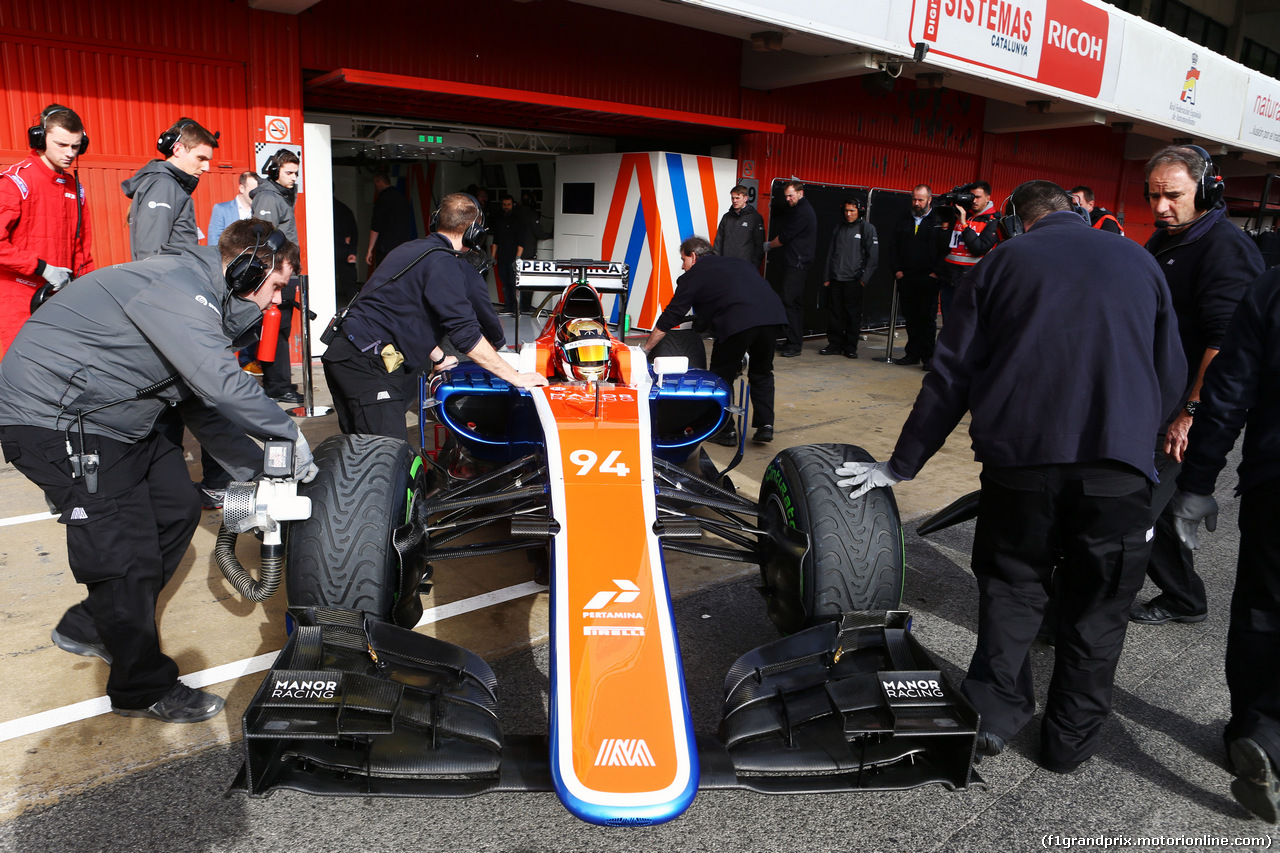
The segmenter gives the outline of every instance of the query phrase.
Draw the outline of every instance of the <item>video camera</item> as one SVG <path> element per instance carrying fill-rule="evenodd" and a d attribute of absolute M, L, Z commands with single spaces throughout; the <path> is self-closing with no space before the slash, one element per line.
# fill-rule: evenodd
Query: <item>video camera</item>
<path fill-rule="evenodd" d="M 948 192 L 934 197 L 933 204 L 937 206 L 960 206 L 969 210 L 977 197 L 967 188 L 971 185 L 966 184 L 957 186 Z"/>

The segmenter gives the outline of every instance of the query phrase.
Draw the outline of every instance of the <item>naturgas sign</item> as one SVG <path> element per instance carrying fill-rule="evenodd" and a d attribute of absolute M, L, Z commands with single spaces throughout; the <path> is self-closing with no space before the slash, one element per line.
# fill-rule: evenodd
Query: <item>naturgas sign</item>
<path fill-rule="evenodd" d="M 1259 77 L 1252 77 L 1249 83 L 1240 136 L 1245 143 L 1264 150 L 1280 153 L 1280 84 L 1273 80 L 1266 80 Z"/>
<path fill-rule="evenodd" d="M 1092 98 L 1100 96 L 1110 39 L 1110 17 L 1107 11 L 1080 0 L 913 0 L 909 37 L 911 42 L 928 42 L 932 52 Z"/>

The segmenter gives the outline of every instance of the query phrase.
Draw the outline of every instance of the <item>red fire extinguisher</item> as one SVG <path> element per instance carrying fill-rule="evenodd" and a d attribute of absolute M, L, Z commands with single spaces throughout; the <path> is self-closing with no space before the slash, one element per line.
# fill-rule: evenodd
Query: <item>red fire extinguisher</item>
<path fill-rule="evenodd" d="M 257 352 L 257 361 L 262 362 L 271 362 L 275 360 L 281 319 L 281 309 L 273 303 L 264 312 L 262 328 L 262 333 Z"/>

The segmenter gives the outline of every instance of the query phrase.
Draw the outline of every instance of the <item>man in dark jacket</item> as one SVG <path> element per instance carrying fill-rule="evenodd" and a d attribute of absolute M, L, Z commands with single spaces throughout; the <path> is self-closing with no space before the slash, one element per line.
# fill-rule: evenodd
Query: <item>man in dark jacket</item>
<path fill-rule="evenodd" d="M 816 214 L 810 202 L 804 198 L 804 183 L 792 179 L 784 185 L 784 198 L 791 209 L 773 238 L 766 246 L 770 249 L 784 247 L 784 271 L 781 294 L 787 317 L 786 340 L 779 353 L 783 357 L 793 357 L 801 355 L 803 334 L 803 300 L 808 271 L 816 256 L 817 222 Z"/>
<path fill-rule="evenodd" d="M 763 258 L 766 235 L 763 218 L 749 201 L 749 191 L 744 185 L 737 185 L 730 192 L 731 206 L 721 218 L 713 243 L 713 253 L 720 256 L 738 258 L 746 261 L 758 270 Z"/>
<path fill-rule="evenodd" d="M 1218 476 L 1243 427 L 1245 434 L 1238 483 L 1240 541 L 1237 574 L 1232 600 L 1226 655 L 1226 677 L 1231 699 L 1231 717 L 1223 733 L 1236 779 L 1230 788 L 1239 801 L 1264 820 L 1275 824 L 1280 813 L 1280 587 L 1280 541 L 1275 520 L 1280 517 L 1280 317 L 1280 271 L 1271 270 L 1248 287 L 1222 341 L 1221 349 L 1205 372 L 1201 404 L 1192 425 L 1172 509 L 1179 538 L 1192 550 L 1198 546 L 1196 531 L 1201 520 L 1208 519 L 1210 532 L 1216 528 L 1217 505 L 1212 496 Z"/>
<path fill-rule="evenodd" d="M 410 201 L 392 182 L 386 173 L 379 172 L 373 179 L 376 194 L 370 228 L 369 244 L 366 254 L 366 262 L 370 270 L 381 264 L 387 255 L 398 246 L 414 238 L 414 215 Z"/>
<path fill-rule="evenodd" d="M 512 194 L 503 193 L 500 198 L 500 214 L 492 227 L 493 241 L 490 248 L 490 254 L 496 261 L 496 266 L 503 288 L 503 293 L 506 310 L 514 315 L 517 305 L 514 269 L 517 261 L 536 255 L 536 243 L 529 219 L 517 212 Z"/>
<path fill-rule="evenodd" d="M 862 297 L 866 282 L 873 275 L 878 263 L 879 249 L 876 228 L 862 216 L 862 204 L 853 198 L 843 202 L 843 222 L 834 229 L 828 251 L 823 287 L 827 288 L 829 312 L 828 331 L 828 345 L 819 352 L 823 355 L 842 354 L 849 358 L 857 358 L 857 348 L 861 327 Z"/>
<path fill-rule="evenodd" d="M 975 458 L 985 466 L 971 563 L 979 591 L 977 644 L 962 691 L 982 716 L 978 747 L 983 754 L 996 755 L 1032 718 L 1036 705 L 1028 650 L 1040 627 L 1051 586 L 1058 613 L 1055 666 L 1041 725 L 1040 765 L 1057 772 L 1071 772 L 1096 752 L 1123 643 L 1129 606 L 1142 584 L 1154 466 L 1149 437 L 1181 393 L 1185 367 L 1168 290 L 1153 259 L 1136 244 L 1092 229 L 1071 210 L 1067 192 L 1049 181 L 1031 181 L 1014 191 L 1011 201 L 1028 230 L 989 254 L 960 284 L 952 313 L 941 331 L 933 364 L 888 463 L 849 463 L 837 470 L 842 486 L 857 486 L 851 497 L 914 477 L 968 411 Z"/>
<path fill-rule="evenodd" d="M 131 253 L 135 261 L 159 254 L 181 251 L 181 246 L 197 246 L 202 235 L 197 225 L 192 195 L 202 174 L 209 170 L 217 138 L 193 119 L 182 118 L 159 136 L 157 148 L 167 159 L 153 159 L 120 184 L 124 193 L 130 199 L 129 222 Z"/>
<path fill-rule="evenodd" d="M 446 358 L 438 345 L 447 336 L 454 346 L 497 377 L 520 388 L 547 384 L 545 378 L 536 373 L 518 373 L 495 351 L 506 344 L 502 326 L 489 301 L 485 281 L 463 256 L 483 238 L 483 221 L 471 196 L 459 193 L 445 196 L 438 212 L 438 231 L 426 238 L 405 243 L 392 252 L 366 284 L 321 360 L 343 434 L 372 434 L 405 439 L 409 389 L 418 373 L 429 364 L 439 368 Z M 480 229 L 470 228 L 479 219 Z"/>
<path fill-rule="evenodd" d="M 284 239 L 274 244 L 267 224 L 246 219 L 227 227 L 220 252 L 205 246 L 91 272 L 49 301 L 26 323 L 0 365 L 0 443 L 5 459 L 41 489 L 66 526 L 68 563 L 75 579 L 88 587 L 87 600 L 70 608 L 51 634 L 54 643 L 67 652 L 101 658 L 111 666 L 105 689 L 116 714 L 194 723 L 216 715 L 224 700 L 181 684 L 176 663 L 161 651 L 155 618 L 157 598 L 182 561 L 200 518 L 199 501 L 190 487 L 183 452 L 154 428 L 160 413 L 176 404 L 199 441 L 242 481 L 261 472 L 261 451 L 244 456 L 233 435 L 288 439 L 295 443 L 295 473 L 306 482 L 316 474 L 307 443 L 297 427 L 238 366 L 230 348 L 257 335 L 263 309 L 275 301 L 298 260 L 297 248 Z M 250 254 L 261 266 L 228 276 L 228 265 Z M 138 393 L 165 380 L 177 381 L 149 394 Z"/>
<path fill-rule="evenodd" d="M 778 296 L 749 262 L 736 258 L 725 258 L 711 253 L 711 246 L 704 238 L 695 236 L 683 241 L 680 247 L 683 274 L 678 280 L 675 292 L 642 347 L 649 353 L 669 331 L 681 323 L 690 309 L 708 321 L 715 340 L 709 368 L 732 388 L 740 372 L 744 354 L 749 356 L 748 374 L 754 442 L 772 442 L 774 430 L 774 387 L 773 366 L 774 344 L 778 328 L 787 318 Z M 728 445 L 738 444 L 737 432 L 731 429 L 718 434 L 717 442 Z"/>
<path fill-rule="evenodd" d="M 1188 368 L 1179 405 L 1168 412 L 1157 441 L 1157 463 L 1161 485 L 1152 504 L 1157 517 L 1148 575 L 1162 592 L 1145 604 L 1136 604 L 1131 613 L 1132 621 L 1149 625 L 1175 621 L 1187 623 L 1202 622 L 1208 615 L 1204 582 L 1195 571 L 1192 552 L 1178 540 L 1169 503 L 1199 402 L 1204 371 L 1216 355 L 1245 286 L 1263 272 L 1263 259 L 1251 240 L 1228 220 L 1222 198 L 1223 187 L 1203 149 L 1174 145 L 1157 153 L 1146 165 L 1148 196 L 1158 229 L 1147 243 L 1165 276 L 1178 317 L 1179 333 Z"/>
<path fill-rule="evenodd" d="M 932 207 L 932 194 L 929 185 L 921 184 L 913 188 L 910 212 L 905 216 L 894 234 L 893 252 L 900 310 L 905 323 L 908 337 L 903 356 L 893 360 L 895 364 L 910 365 L 922 364 L 928 370 L 934 351 L 939 292 L 948 244 L 948 225 Z"/>
<path fill-rule="evenodd" d="M 297 154 L 286 148 L 281 148 L 264 164 L 263 175 L 264 179 L 251 194 L 254 207 L 254 217 L 270 223 L 283 232 L 295 245 L 298 241 L 294 209 L 297 193 L 296 185 L 300 171 L 300 160 Z M 281 309 L 281 318 L 274 361 L 261 362 L 264 387 L 268 396 L 279 402 L 297 405 L 304 401 L 291 379 L 290 345 L 293 315 L 296 302 L 297 282 L 292 280 L 285 289 Z"/>

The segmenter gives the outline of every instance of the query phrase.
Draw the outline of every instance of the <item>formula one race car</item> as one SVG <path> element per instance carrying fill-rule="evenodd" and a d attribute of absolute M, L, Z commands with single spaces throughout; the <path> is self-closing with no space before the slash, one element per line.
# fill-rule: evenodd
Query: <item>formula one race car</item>
<path fill-rule="evenodd" d="M 853 502 L 835 485 L 834 468 L 870 456 L 853 445 L 816 445 L 785 449 L 767 466 L 758 500 L 744 499 L 700 447 L 736 413 L 744 436 L 745 417 L 724 381 L 679 357 L 647 359 L 610 332 L 610 318 L 625 315 L 626 267 L 612 262 L 529 262 L 520 265 L 520 290 L 554 288 L 561 296 L 537 338 L 513 355 L 521 371 L 540 371 L 549 386 L 518 390 L 473 364 L 459 365 L 424 389 L 424 439 L 433 423 L 447 436 L 437 459 L 413 451 L 406 442 L 371 436 L 335 436 L 317 448 L 318 478 L 297 491 L 311 502 L 309 517 L 292 523 L 283 571 L 294 630 L 244 716 L 245 765 L 237 787 L 255 796 L 281 788 L 336 795 L 467 796 L 491 791 L 554 790 L 571 813 L 592 823 L 640 825 L 668 821 L 686 810 L 699 787 L 789 793 L 970 785 L 978 716 L 914 639 L 900 604 L 904 567 L 903 541 L 894 497 L 884 488 Z M 551 589 L 550 730 L 546 737 L 504 737 L 489 665 L 469 651 L 412 631 L 423 612 L 418 593 L 439 561 L 524 551 Z M 723 720 L 717 734 L 694 734 L 663 558 L 670 552 L 758 564 L 768 615 L 786 636 L 739 658 L 725 681 Z M 228 490 L 228 529 L 247 530 L 256 510 Z M 260 594 L 242 571 L 236 586 Z"/>

